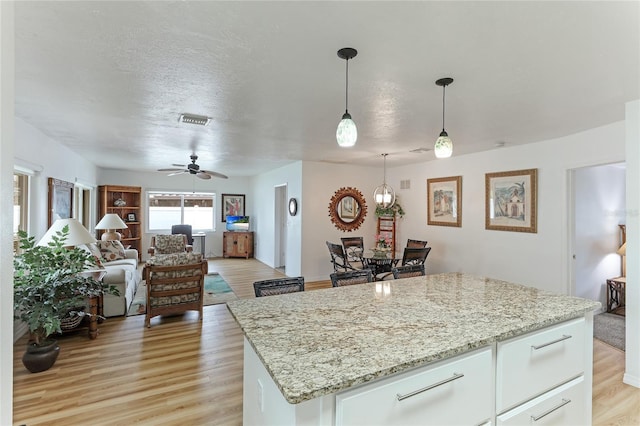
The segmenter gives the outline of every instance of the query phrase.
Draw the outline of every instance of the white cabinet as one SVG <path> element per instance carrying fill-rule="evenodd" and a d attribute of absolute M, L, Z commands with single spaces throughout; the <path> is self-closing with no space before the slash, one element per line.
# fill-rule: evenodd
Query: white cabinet
<path fill-rule="evenodd" d="M 491 419 L 493 396 L 491 392 L 493 372 L 491 347 L 485 349 L 414 370 L 337 394 L 336 399 L 336 425 L 361 425 L 365 426 L 382 425 L 476 425 L 484 423 Z"/>
<path fill-rule="evenodd" d="M 584 377 L 580 377 L 554 389 L 504 414 L 497 417 L 497 425 L 502 426 L 531 425 L 556 425 L 560 426 L 571 425 L 586 425 L 591 423 L 591 413 L 584 405 L 585 382 Z"/>
<path fill-rule="evenodd" d="M 581 318 L 499 343 L 497 349 L 496 410 L 498 414 L 547 391 L 582 374 L 585 369 L 584 347 L 585 343 L 585 319 Z"/>

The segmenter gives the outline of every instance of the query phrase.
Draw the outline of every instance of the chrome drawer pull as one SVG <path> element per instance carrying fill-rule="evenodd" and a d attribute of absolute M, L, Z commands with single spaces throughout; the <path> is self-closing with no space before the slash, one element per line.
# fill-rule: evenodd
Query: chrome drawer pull
<path fill-rule="evenodd" d="M 563 335 L 562 337 L 547 343 L 540 345 L 532 345 L 531 347 L 535 350 L 537 350 L 556 343 L 572 338 L 572 336 L 570 335 Z"/>
<path fill-rule="evenodd" d="M 397 394 L 397 401 L 401 401 L 421 393 L 432 389 L 453 381 L 464 377 L 464 374 L 454 373 L 453 376 L 447 379 L 445 379 L 439 382 L 420 389 L 404 395 Z"/>
<path fill-rule="evenodd" d="M 532 421 L 537 421 L 541 419 L 551 413 L 557 410 L 570 403 L 571 401 L 570 399 L 566 399 L 562 398 L 562 402 L 556 406 L 537 416 L 531 416 Z"/>

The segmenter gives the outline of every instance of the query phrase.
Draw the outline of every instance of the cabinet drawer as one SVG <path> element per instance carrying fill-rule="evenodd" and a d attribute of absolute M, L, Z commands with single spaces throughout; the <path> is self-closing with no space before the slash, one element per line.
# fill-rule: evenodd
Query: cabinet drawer
<path fill-rule="evenodd" d="M 496 409 L 498 414 L 519 404 L 535 397 L 583 373 L 585 369 L 584 363 L 585 341 L 585 318 L 580 318 L 503 342 L 498 343 L 497 350 Z"/>
<path fill-rule="evenodd" d="M 508 412 L 497 417 L 497 425 L 502 426 L 529 425 L 586 425 L 591 423 L 591 413 L 586 413 L 584 377 L 582 376 L 563 385 Z"/>
<path fill-rule="evenodd" d="M 336 395 L 336 425 L 380 425 L 384 424 L 411 425 L 478 425 L 491 418 L 493 375 L 491 348 L 487 348 L 473 353 L 391 377 Z"/>

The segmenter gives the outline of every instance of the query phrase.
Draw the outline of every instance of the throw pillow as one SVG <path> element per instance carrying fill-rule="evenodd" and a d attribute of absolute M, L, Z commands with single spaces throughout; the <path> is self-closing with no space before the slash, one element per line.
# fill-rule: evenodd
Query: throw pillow
<path fill-rule="evenodd" d="M 100 250 L 103 259 L 107 262 L 126 258 L 125 253 L 124 247 L 120 241 L 116 240 L 110 240 L 108 241 L 98 241 L 97 244 Z"/>
<path fill-rule="evenodd" d="M 103 260 L 101 251 L 97 244 L 98 243 L 87 243 L 89 244 L 80 245 L 79 247 L 88 252 L 95 258 L 97 268 L 99 269 L 103 269 L 102 260 Z"/>

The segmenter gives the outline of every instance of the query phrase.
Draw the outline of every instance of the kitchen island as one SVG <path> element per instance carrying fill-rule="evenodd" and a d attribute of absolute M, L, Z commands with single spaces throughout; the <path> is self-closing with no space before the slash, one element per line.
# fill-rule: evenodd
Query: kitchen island
<path fill-rule="evenodd" d="M 451 273 L 228 302 L 228 308 L 245 333 L 243 419 L 244 425 L 295 424 L 337 425 L 348 424 L 522 424 L 534 417 L 557 423 L 591 424 L 592 311 L 600 306 L 599 302 L 555 294 L 516 284 L 459 273 Z"/>

